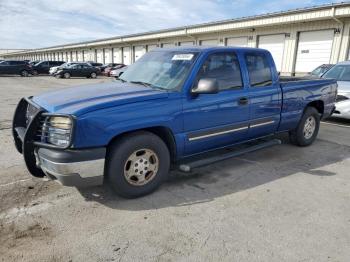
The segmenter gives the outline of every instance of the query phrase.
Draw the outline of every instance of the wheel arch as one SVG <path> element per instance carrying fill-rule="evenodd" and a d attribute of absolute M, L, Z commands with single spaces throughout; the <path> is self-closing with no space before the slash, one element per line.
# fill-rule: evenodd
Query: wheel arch
<path fill-rule="evenodd" d="M 313 107 L 318 111 L 321 116 L 324 114 L 324 102 L 321 100 L 314 100 L 316 101 L 309 102 L 306 106 L 304 110 L 305 113 L 306 108 L 309 107 Z"/>
<path fill-rule="evenodd" d="M 152 133 L 160 138 L 161 138 L 168 148 L 170 154 L 170 158 L 172 162 L 175 162 L 177 156 L 176 143 L 173 133 L 170 128 L 163 126 L 151 126 L 153 127 L 149 127 L 133 130 L 127 131 L 119 134 L 113 137 L 109 142 L 107 146 L 107 154 L 109 153 L 109 149 L 111 144 L 115 143 L 117 141 L 122 137 L 136 132 L 143 131 L 149 132 Z"/>

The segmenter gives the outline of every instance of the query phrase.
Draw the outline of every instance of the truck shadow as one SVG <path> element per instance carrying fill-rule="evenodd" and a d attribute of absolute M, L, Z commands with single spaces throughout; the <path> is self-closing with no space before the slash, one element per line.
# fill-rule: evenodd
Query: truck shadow
<path fill-rule="evenodd" d="M 322 140 L 317 140 L 312 146 L 302 148 L 290 145 L 285 136 L 281 136 L 283 144 L 244 155 L 214 164 L 203 168 L 199 168 L 192 173 L 188 174 L 177 171 L 171 171 L 169 180 L 160 188 L 152 194 L 141 198 L 129 200 L 116 196 L 108 186 L 104 186 L 91 188 L 82 188 L 78 189 L 86 201 L 94 201 L 114 209 L 125 210 L 151 210 L 170 207 L 193 205 L 210 201 L 224 196 L 233 194 L 267 184 L 292 175 L 308 175 L 326 177 L 337 175 L 334 167 L 329 166 L 350 157 L 350 147 Z"/>

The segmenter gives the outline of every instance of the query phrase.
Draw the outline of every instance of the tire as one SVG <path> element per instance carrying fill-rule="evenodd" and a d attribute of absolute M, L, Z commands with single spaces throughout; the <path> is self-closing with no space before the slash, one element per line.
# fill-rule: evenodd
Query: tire
<path fill-rule="evenodd" d="M 67 72 L 63 74 L 63 76 L 65 79 L 69 79 L 71 76 L 69 72 Z"/>
<path fill-rule="evenodd" d="M 156 190 L 166 179 L 168 175 L 170 164 L 170 156 L 168 148 L 162 139 L 152 133 L 144 131 L 140 131 L 125 136 L 111 145 L 108 149 L 109 151 L 107 158 L 106 173 L 106 180 L 115 193 L 125 198 L 135 198 L 143 196 Z"/>
<path fill-rule="evenodd" d="M 90 75 L 91 78 L 96 78 L 97 76 L 98 75 L 94 72 L 93 71 Z"/>
<path fill-rule="evenodd" d="M 296 129 L 290 132 L 289 134 L 291 143 L 302 147 L 311 145 L 315 140 L 318 134 L 319 129 L 320 125 L 320 115 L 318 111 L 313 107 L 307 107 Z"/>
<path fill-rule="evenodd" d="M 21 76 L 24 77 L 28 77 L 29 76 L 29 72 L 26 70 L 22 70 L 20 73 Z"/>
<path fill-rule="evenodd" d="M 33 70 L 32 74 L 35 76 L 39 75 L 38 74 L 38 71 L 37 70 Z"/>
<path fill-rule="evenodd" d="M 63 77 L 59 74 L 57 74 L 56 73 L 55 78 L 59 79 Z"/>

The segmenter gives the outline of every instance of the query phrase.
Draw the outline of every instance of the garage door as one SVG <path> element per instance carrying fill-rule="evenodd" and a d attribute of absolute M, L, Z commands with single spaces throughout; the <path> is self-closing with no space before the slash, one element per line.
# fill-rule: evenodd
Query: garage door
<path fill-rule="evenodd" d="M 136 61 L 146 53 L 146 48 L 143 46 L 135 46 L 134 49 L 134 61 Z"/>
<path fill-rule="evenodd" d="M 285 38 L 285 34 L 279 34 L 277 35 L 276 35 L 259 36 L 258 47 L 261 48 L 268 50 L 272 55 L 276 65 L 277 71 L 281 71 L 283 59 L 284 48 Z"/>
<path fill-rule="evenodd" d="M 88 61 L 90 61 L 89 56 L 90 51 L 88 50 L 84 50 L 83 53 L 83 57 L 85 62 Z"/>
<path fill-rule="evenodd" d="M 122 49 L 120 48 L 113 48 L 113 62 L 116 63 L 122 63 Z"/>
<path fill-rule="evenodd" d="M 77 58 L 76 51 L 72 51 L 72 61 L 75 62 L 77 61 Z"/>
<path fill-rule="evenodd" d="M 181 45 L 179 46 L 193 46 L 194 45 L 194 41 L 186 41 L 178 43 Z"/>
<path fill-rule="evenodd" d="M 295 71 L 299 73 L 305 73 L 311 71 L 320 65 L 330 63 L 331 52 L 334 35 L 334 30 L 321 30 L 323 31 L 300 32 L 299 37 L 297 56 Z"/>
<path fill-rule="evenodd" d="M 83 52 L 82 51 L 78 51 L 78 57 L 77 58 L 79 62 L 83 61 Z"/>
<path fill-rule="evenodd" d="M 232 46 L 247 47 L 248 45 L 248 38 L 246 37 L 236 37 L 232 38 L 227 38 L 226 41 L 226 45 L 228 46 Z"/>
<path fill-rule="evenodd" d="M 175 44 L 173 43 L 163 43 L 162 46 L 162 48 L 170 48 L 175 46 Z"/>
<path fill-rule="evenodd" d="M 150 44 L 152 45 L 147 45 L 147 52 L 148 52 L 158 47 L 157 46 L 156 44 Z"/>
<path fill-rule="evenodd" d="M 104 58 L 103 55 L 103 49 L 97 49 L 96 55 L 96 59 L 98 63 L 103 63 Z"/>
<path fill-rule="evenodd" d="M 218 45 L 218 40 L 216 39 L 209 39 L 205 40 L 200 40 L 200 45 L 205 46 L 214 46 Z"/>
<path fill-rule="evenodd" d="M 131 48 L 129 47 L 124 47 L 123 50 L 123 63 L 126 65 L 130 65 L 131 63 Z"/>
<path fill-rule="evenodd" d="M 105 58 L 104 63 L 112 63 L 112 49 L 108 48 L 105 48 L 104 51 L 104 56 Z"/>

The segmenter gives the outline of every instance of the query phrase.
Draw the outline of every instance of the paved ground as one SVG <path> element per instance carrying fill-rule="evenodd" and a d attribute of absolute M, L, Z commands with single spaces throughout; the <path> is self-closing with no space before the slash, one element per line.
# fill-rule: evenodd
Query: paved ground
<path fill-rule="evenodd" d="M 137 200 L 125 200 L 115 196 L 107 188 L 101 187 L 80 190 L 60 186 L 54 182 L 31 178 L 25 168 L 21 155 L 15 152 L 10 132 L 11 119 L 16 104 L 20 97 L 39 93 L 52 89 L 76 84 L 109 81 L 111 79 L 57 79 L 46 77 L 0 77 L 0 257 L 2 261 L 276 261 L 350 261 L 350 123 L 342 122 L 322 123 L 319 139 L 311 147 L 301 148 L 289 145 L 287 141 L 282 145 L 239 157 L 201 169 L 190 175 L 173 172 L 170 180 L 154 194 Z"/>

